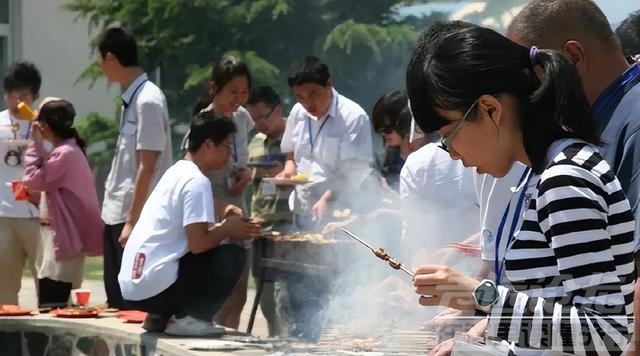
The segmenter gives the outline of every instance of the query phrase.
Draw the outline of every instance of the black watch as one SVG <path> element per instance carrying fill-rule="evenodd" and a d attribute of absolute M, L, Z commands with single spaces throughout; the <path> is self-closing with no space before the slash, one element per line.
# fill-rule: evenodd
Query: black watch
<path fill-rule="evenodd" d="M 499 295 L 497 287 L 495 283 L 491 280 L 485 279 L 478 284 L 473 292 L 473 296 L 475 304 L 475 308 L 480 311 L 488 313 L 493 305 L 498 301 Z"/>

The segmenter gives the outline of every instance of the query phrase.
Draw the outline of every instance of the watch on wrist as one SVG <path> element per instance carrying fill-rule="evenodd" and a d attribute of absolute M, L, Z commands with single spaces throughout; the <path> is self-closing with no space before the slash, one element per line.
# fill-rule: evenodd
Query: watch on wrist
<path fill-rule="evenodd" d="M 487 313 L 490 311 L 492 306 L 498 301 L 499 297 L 498 289 L 496 285 L 492 280 L 484 279 L 477 285 L 473 292 L 473 296 L 475 304 L 475 308 L 480 311 Z"/>

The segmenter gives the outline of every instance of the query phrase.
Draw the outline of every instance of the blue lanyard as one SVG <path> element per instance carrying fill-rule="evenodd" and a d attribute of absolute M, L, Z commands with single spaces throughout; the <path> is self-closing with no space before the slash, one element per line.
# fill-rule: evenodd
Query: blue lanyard
<path fill-rule="evenodd" d="M 527 167 L 520 178 L 517 186 L 520 187 L 526 177 L 527 179 L 526 183 L 522 188 L 522 190 L 517 202 L 516 209 L 514 212 L 506 246 L 510 245 L 514 238 L 515 231 L 522 206 L 527 190 L 531 175 L 530 176 L 531 169 Z M 505 210 L 498 228 L 495 243 L 495 257 L 494 265 L 496 280 L 496 284 L 499 286 L 504 266 L 503 260 L 499 259 L 499 252 L 500 242 L 502 238 L 502 235 L 510 209 L 511 201 L 510 201 Z"/>
<path fill-rule="evenodd" d="M 614 82 L 608 86 L 602 94 L 601 94 L 593 105 L 593 112 L 601 133 L 607 125 L 619 103 L 628 91 L 640 82 L 640 66 L 636 63 L 631 66 L 625 73 Z"/>
<path fill-rule="evenodd" d="M 314 147 L 315 149 L 316 140 L 319 136 L 320 133 L 328 120 L 329 120 L 330 116 L 327 116 L 322 122 L 317 132 L 316 131 L 316 136 L 315 140 L 312 134 L 311 122 L 311 118 L 307 117 L 307 125 L 309 137 L 309 139 L 311 147 L 311 154 L 313 157 Z"/>
<path fill-rule="evenodd" d="M 128 108 L 138 92 L 141 88 L 148 80 L 149 79 L 145 79 L 135 88 L 131 96 L 130 95 L 130 99 L 129 103 L 126 103 L 123 98 L 122 101 L 123 107 L 122 114 L 122 118 L 120 124 L 120 126 L 121 130 L 124 125 L 125 119 L 126 121 L 125 116 Z"/>
<path fill-rule="evenodd" d="M 237 152 L 236 137 L 234 133 L 232 141 L 233 146 L 232 155 L 235 164 L 236 163 L 238 162 L 238 154 Z"/>

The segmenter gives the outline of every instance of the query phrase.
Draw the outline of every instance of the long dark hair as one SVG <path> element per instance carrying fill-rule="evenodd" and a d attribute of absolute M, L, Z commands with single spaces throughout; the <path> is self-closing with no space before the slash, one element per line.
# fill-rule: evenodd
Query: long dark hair
<path fill-rule="evenodd" d="M 38 113 L 37 121 L 41 121 L 46 123 L 54 134 L 62 139 L 75 138 L 77 144 L 81 149 L 86 156 L 86 143 L 78 134 L 77 130 L 73 126 L 74 119 L 76 114 L 75 110 L 72 104 L 66 100 L 60 99 L 56 99 L 45 103 L 40 109 Z"/>
<path fill-rule="evenodd" d="M 588 102 L 582 88 L 580 78 L 574 67 L 558 52 L 543 49 L 534 52 L 507 39 L 493 30 L 465 23 L 456 22 L 445 24 L 435 25 L 420 38 L 407 70 L 407 88 L 414 118 L 424 132 L 434 132 L 450 122 L 438 113 L 438 109 L 465 111 L 482 95 L 511 94 L 517 99 L 520 123 L 526 153 L 531 161 L 534 172 L 539 173 L 544 169 L 546 152 L 553 141 L 562 138 L 577 138 L 593 144 L 601 144 Z M 533 69 L 538 65 L 544 69 L 544 74 L 540 80 Z M 468 120 L 475 121 L 475 115 L 470 115 Z"/>

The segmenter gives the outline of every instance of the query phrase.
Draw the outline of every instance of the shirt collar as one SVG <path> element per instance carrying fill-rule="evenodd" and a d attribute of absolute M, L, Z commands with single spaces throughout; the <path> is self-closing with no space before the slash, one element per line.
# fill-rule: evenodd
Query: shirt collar
<path fill-rule="evenodd" d="M 121 96 L 121 98 L 124 104 L 128 105 L 131 101 L 133 99 L 133 95 L 137 92 L 136 91 L 142 83 L 148 80 L 148 77 L 146 73 L 143 73 L 135 79 L 123 93 Z"/>

